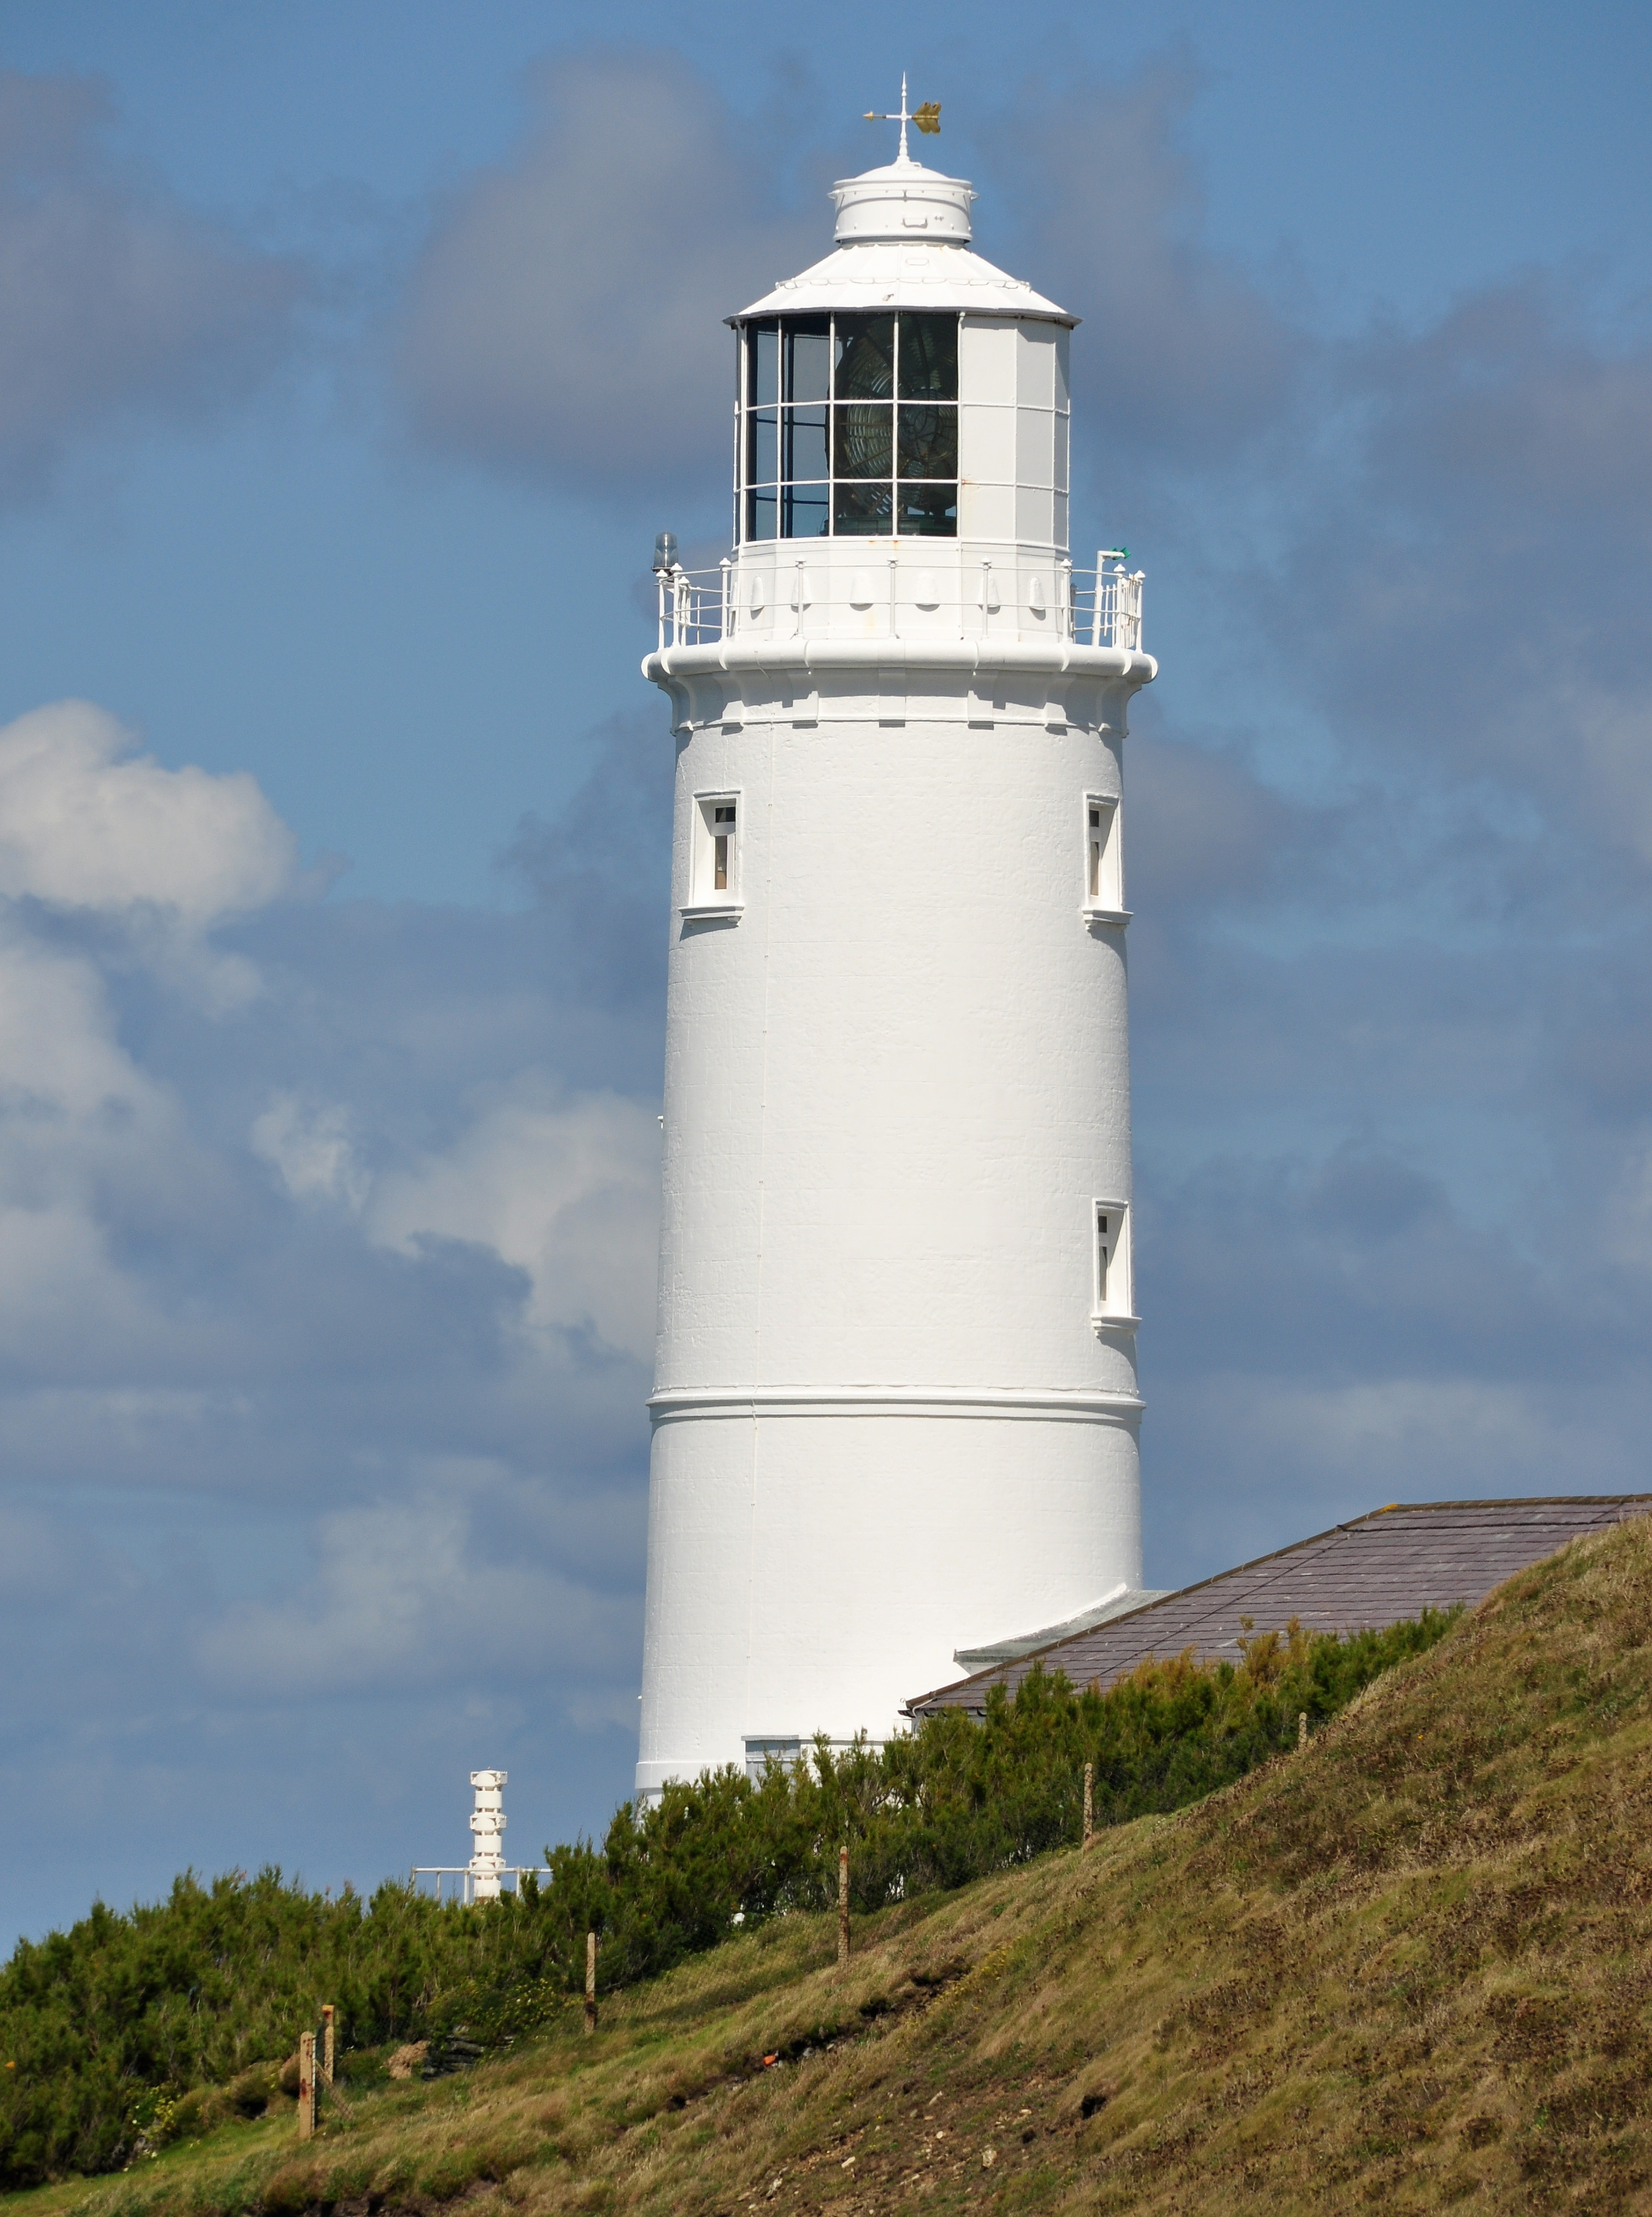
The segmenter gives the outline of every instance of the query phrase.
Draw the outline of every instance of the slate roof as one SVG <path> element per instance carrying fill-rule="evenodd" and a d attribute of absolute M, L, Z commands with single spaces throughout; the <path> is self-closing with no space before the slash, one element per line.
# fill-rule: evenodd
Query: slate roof
<path fill-rule="evenodd" d="M 1105 1687 L 1149 1655 L 1167 1658 L 1190 1648 L 1202 1657 L 1237 1660 L 1244 1617 L 1260 1631 L 1283 1627 L 1293 1615 L 1309 1630 L 1341 1633 L 1380 1627 L 1415 1615 L 1426 1606 L 1474 1605 L 1500 1583 L 1574 1539 L 1652 1511 L 1652 1493 L 1617 1497 L 1564 1497 L 1391 1505 L 1034 1650 L 912 1699 L 906 1708 L 914 1718 L 949 1707 L 983 1712 L 989 1688 L 1002 1683 L 1011 1695 L 1036 1663 L 1081 1686 L 1098 1679 Z"/>

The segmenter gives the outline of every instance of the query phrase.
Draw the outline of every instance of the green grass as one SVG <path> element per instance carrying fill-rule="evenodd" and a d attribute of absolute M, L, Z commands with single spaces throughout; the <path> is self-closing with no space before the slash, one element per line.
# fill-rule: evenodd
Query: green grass
<path fill-rule="evenodd" d="M 200 2217 L 299 2211 L 404 2217 L 457 2203 L 469 2217 L 609 2211 L 681 2217 L 743 2210 L 1083 2212 L 1146 2217 L 1382 2211 L 1632 2212 L 1652 2207 L 1652 1534 L 1643 1522 L 1575 1545 L 1510 1583 L 1430 1652 L 1386 1675 L 1310 1743 L 1190 1808 L 1117 1827 L 1084 1856 L 1074 1851 L 858 1921 L 852 1963 L 837 1971 L 831 1918 L 792 1913 L 614 1998 L 595 2039 L 570 2016 L 536 2041 L 461 2078 L 363 2096 L 300 2150 L 291 2115 L 220 2131 L 117 2177 L 10 2197 L 5 2212 Z"/>
<path fill-rule="evenodd" d="M 296 2030 L 331 2001 L 344 2050 L 460 2031 L 475 2046 L 495 2050 L 551 2021 L 583 1983 L 588 1933 L 600 1934 L 605 1985 L 631 1988 L 758 1924 L 835 1904 L 840 1842 L 850 1843 L 852 1903 L 860 1914 L 1026 1863 L 1080 1837 L 1083 1775 L 1092 1767 L 1100 1825 L 1186 1806 L 1296 1744 L 1299 1717 L 1323 1723 L 1385 1668 L 1441 1638 L 1451 1618 L 1427 1611 L 1421 1620 L 1339 1640 L 1289 1627 L 1248 1637 L 1240 1663 L 1199 1665 L 1187 1655 L 1145 1663 L 1105 1694 L 1032 1670 L 1010 1702 L 996 1689 L 982 1723 L 950 1710 L 878 1751 L 860 1745 L 751 1780 L 730 1769 L 669 1787 L 645 1815 L 622 1805 L 601 1845 L 583 1840 L 548 1851 L 546 1868 L 499 1905 L 444 1909 L 396 1884 L 332 1900 L 267 1871 L 201 1883 L 186 1874 L 164 1900 L 119 1915 L 101 1904 L 69 1930 L 19 1945 L 0 1974 L 0 2188 L 16 2189 L 70 2173 L 107 2173 L 170 2139 L 194 2137 L 229 2115 L 259 2115 Z"/>

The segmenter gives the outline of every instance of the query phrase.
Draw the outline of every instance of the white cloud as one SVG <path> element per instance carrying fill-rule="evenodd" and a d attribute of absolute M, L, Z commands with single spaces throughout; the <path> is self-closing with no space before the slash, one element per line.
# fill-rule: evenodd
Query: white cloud
<path fill-rule="evenodd" d="M 213 775 L 191 766 L 171 771 L 133 750 L 133 737 L 107 712 L 86 701 L 66 701 L 34 710 L 0 730 L 0 894 L 34 899 L 68 910 L 122 911 L 145 905 L 169 912 L 196 927 L 266 905 L 290 889 L 296 880 L 295 842 L 250 774 Z"/>
<path fill-rule="evenodd" d="M 9 1130 L 46 1154 L 60 1152 L 65 1139 L 75 1133 L 153 1128 L 163 1113 L 164 1092 L 140 1071 L 119 1044 L 100 975 L 91 960 L 44 946 L 13 924 L 0 926 L 0 1112 Z"/>
<path fill-rule="evenodd" d="M 68 701 L 32 711 L 0 730 L 0 1347 L 55 1375 L 120 1346 L 128 1362 L 143 1348 L 151 1362 L 167 1336 L 162 1312 L 126 1254 L 119 1222 L 141 1219 L 151 1240 L 162 1223 L 188 1224 L 213 1179 L 175 1090 L 142 1066 L 121 1040 L 108 971 L 91 951 L 67 947 L 25 902 L 71 917 L 94 915 L 117 928 L 120 961 L 133 960 L 209 1014 L 237 1006 L 258 988 L 251 965 L 213 950 L 205 936 L 215 922 L 266 905 L 294 882 L 294 843 L 251 776 L 168 769 L 133 751 L 130 736 L 102 708 Z"/>
<path fill-rule="evenodd" d="M 34 944 L 15 930 L 0 940 L 0 1345 L 12 1356 L 56 1368 L 71 1348 L 110 1332 L 127 1342 L 147 1336 L 141 1297 L 111 1257 L 100 1221 L 100 1195 L 112 1183 L 134 1178 L 170 1183 L 166 1162 L 182 1137 L 170 1091 L 143 1073 L 120 1046 L 101 978 L 91 962 Z"/>
<path fill-rule="evenodd" d="M 373 1503 L 325 1515 L 317 1523 L 316 1573 L 304 1588 L 280 1602 L 237 1603 L 201 1631 L 196 1642 L 199 1662 L 220 1683 L 287 1697 L 324 1689 L 423 1686 L 449 1678 L 471 1683 L 491 1672 L 550 1668 L 628 1658 L 630 1598 L 601 1595 L 517 1553 L 508 1562 L 491 1558 L 478 1541 L 472 1492 L 457 1476 L 452 1492 Z"/>
<path fill-rule="evenodd" d="M 829 250 L 830 211 L 823 194 L 799 216 L 775 208 L 774 176 L 751 124 L 733 116 L 709 80 L 677 55 L 630 47 L 562 61 L 539 78 L 540 110 L 516 161 L 477 176 L 443 215 L 415 272 L 400 339 L 399 368 L 419 430 L 434 443 L 520 476 L 524 468 L 607 496 L 616 482 L 649 487 L 724 463 L 731 340 L 718 319 Z"/>
<path fill-rule="evenodd" d="M 1526 1385 L 1458 1375 L 1439 1379 L 1393 1378 L 1322 1387 L 1284 1380 L 1244 1392 L 1247 1427 L 1256 1451 L 1285 1453 L 1301 1465 L 1385 1477 L 1403 1490 L 1407 1479 L 1426 1470 L 1432 1489 L 1442 1466 L 1458 1471 L 1470 1489 L 1498 1477 L 1516 1490 L 1543 1477 L 1566 1452 L 1566 1436 L 1555 1429 L 1540 1395 Z"/>
<path fill-rule="evenodd" d="M 341 1104 L 306 1107 L 290 1095 L 279 1096 L 256 1121 L 250 1133 L 254 1152 L 277 1169 L 290 1195 L 297 1200 L 332 1201 L 358 1213 L 367 1195 L 369 1182 L 355 1155 L 349 1109 Z"/>
<path fill-rule="evenodd" d="M 660 1137 L 656 1117 L 643 1105 L 612 1093 L 564 1096 L 546 1082 L 528 1078 L 488 1102 L 453 1147 L 379 1179 L 367 1218 L 375 1239 L 410 1252 L 428 1235 L 484 1244 L 528 1273 L 533 1285 L 529 1319 L 539 1327 L 593 1328 L 606 1343 L 644 1359 L 652 1352 L 657 1253 Z"/>

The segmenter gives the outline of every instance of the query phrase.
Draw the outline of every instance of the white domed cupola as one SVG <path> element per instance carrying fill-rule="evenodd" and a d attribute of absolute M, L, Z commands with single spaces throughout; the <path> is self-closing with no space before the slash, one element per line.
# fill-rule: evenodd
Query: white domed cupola
<path fill-rule="evenodd" d="M 831 192 L 838 211 L 835 236 L 839 244 L 912 240 L 968 244 L 971 235 L 970 207 L 976 196 L 967 181 L 949 177 L 903 157 L 893 164 L 835 183 Z"/>

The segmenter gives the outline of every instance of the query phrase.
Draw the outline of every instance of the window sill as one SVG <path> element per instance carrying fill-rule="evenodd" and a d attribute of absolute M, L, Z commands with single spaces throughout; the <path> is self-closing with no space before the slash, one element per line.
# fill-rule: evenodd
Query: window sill
<path fill-rule="evenodd" d="M 1092 1328 L 1098 1333 L 1111 1331 L 1135 1332 L 1142 1319 L 1135 1314 L 1103 1312 L 1092 1313 Z"/>
<path fill-rule="evenodd" d="M 737 917 L 743 912 L 743 901 L 737 899 L 684 904 L 679 912 L 686 919 Z"/>
<path fill-rule="evenodd" d="M 1133 912 L 1122 909 L 1086 905 L 1081 907 L 1081 915 L 1086 922 L 1122 926 L 1131 919 Z"/>

